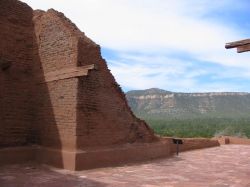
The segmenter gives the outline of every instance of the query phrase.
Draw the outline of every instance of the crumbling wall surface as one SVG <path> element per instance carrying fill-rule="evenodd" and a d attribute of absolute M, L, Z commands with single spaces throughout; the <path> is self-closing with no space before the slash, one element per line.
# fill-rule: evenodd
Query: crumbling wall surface
<path fill-rule="evenodd" d="M 37 108 L 37 112 L 35 124 L 39 127 L 39 144 L 43 146 L 73 150 L 76 146 L 76 110 L 78 79 L 74 77 L 66 79 L 59 79 L 58 75 L 69 71 L 71 68 L 76 67 L 77 61 L 77 37 L 72 35 L 71 31 L 57 12 L 52 9 L 46 12 L 40 11 L 34 11 L 34 19 L 33 19 L 35 27 L 36 42 L 38 47 L 37 71 L 43 70 L 43 77 L 36 77 L 39 83 L 37 85 L 38 88 L 42 86 L 47 88 L 48 93 L 42 92 L 38 93 Z M 51 110 L 50 114 L 47 113 Z"/>
<path fill-rule="evenodd" d="M 35 12 L 34 20 L 40 59 L 45 79 L 45 81 L 48 74 L 51 78 L 51 72 L 66 71 L 72 68 L 83 67 L 94 64 L 97 68 L 89 71 L 86 76 L 74 76 L 67 79 L 49 82 L 46 82 L 48 89 L 58 131 L 62 144 L 67 144 L 72 137 L 71 147 L 75 139 L 79 148 L 139 142 L 151 142 L 156 140 L 152 130 L 142 121 L 136 118 L 132 113 L 126 102 L 125 97 L 120 88 L 115 81 L 100 53 L 100 47 L 87 37 L 68 19 L 62 14 L 52 9 L 46 12 L 38 11 Z M 46 136 L 42 138 L 42 142 L 48 141 L 48 131 L 46 131 Z M 51 144 L 51 141 L 44 144 L 47 145 Z M 46 110 L 45 107 L 42 111 Z"/>
<path fill-rule="evenodd" d="M 22 2 L 14 0 L 1 0 L 0 3 L 0 147 L 16 146 L 28 144 L 28 135 L 31 129 L 31 123 L 34 113 L 33 114 L 32 103 L 32 67 L 33 66 L 32 59 L 33 37 L 32 29 L 33 31 L 32 16 L 33 12 L 31 8 Z"/>
<path fill-rule="evenodd" d="M 77 144 L 79 148 L 101 146 L 107 146 L 128 143 L 142 142 L 143 143 L 157 140 L 152 131 L 145 122 L 135 117 L 131 111 L 126 101 L 125 96 L 109 70 L 105 61 L 101 56 L 100 47 L 91 41 L 90 41 L 83 33 L 78 42 L 78 66 L 87 66 L 85 65 L 95 64 L 97 70 L 91 70 L 87 76 L 81 77 L 79 78 L 78 91 L 77 118 Z"/>
<path fill-rule="evenodd" d="M 0 0 L 0 7 L 0 129 L 0 147 L 10 147 L 0 150 L 4 154 L 0 154 L 2 160 L 0 164 L 20 162 L 33 159 L 39 162 L 73 170 L 87 168 L 117 164 L 140 160 L 141 156 L 148 159 L 169 155 L 169 148 L 157 138 L 147 124 L 133 115 L 119 86 L 110 72 L 105 61 L 100 55 L 100 47 L 87 37 L 69 20 L 62 14 L 52 9 L 47 11 L 34 11 L 27 5 L 17 0 Z M 117 154 L 116 159 L 110 159 L 111 154 Z M 21 146 L 30 144 L 37 144 L 34 146 Z M 86 165 L 87 160 L 91 160 L 91 164 Z M 121 153 L 119 148 L 123 147 Z"/>

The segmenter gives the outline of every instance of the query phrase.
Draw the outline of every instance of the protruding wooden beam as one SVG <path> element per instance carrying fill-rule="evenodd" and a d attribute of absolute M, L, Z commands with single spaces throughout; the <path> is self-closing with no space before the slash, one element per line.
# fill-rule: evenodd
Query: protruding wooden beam
<path fill-rule="evenodd" d="M 246 39 L 244 40 L 236 41 L 234 42 L 226 43 L 225 47 L 226 49 L 237 48 L 237 52 L 240 53 L 250 51 L 250 39 Z"/>
<path fill-rule="evenodd" d="M 250 51 L 250 44 L 245 44 L 247 45 L 244 45 L 237 47 L 237 52 L 239 53 L 246 52 Z"/>
<path fill-rule="evenodd" d="M 88 65 L 79 67 L 68 68 L 55 71 L 44 74 L 44 82 L 40 82 L 40 83 L 51 82 L 59 80 L 67 79 L 76 77 L 87 76 L 89 70 L 97 69 L 97 66 L 94 64 L 90 64 L 92 65 Z"/>
<path fill-rule="evenodd" d="M 226 42 L 225 48 L 228 49 L 233 48 L 244 45 L 250 44 L 250 39 L 247 39 L 243 40 L 233 42 L 227 43 Z"/>

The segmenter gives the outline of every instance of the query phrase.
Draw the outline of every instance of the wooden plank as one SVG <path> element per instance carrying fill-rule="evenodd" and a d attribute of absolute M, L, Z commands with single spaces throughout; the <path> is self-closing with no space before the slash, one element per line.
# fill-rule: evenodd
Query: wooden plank
<path fill-rule="evenodd" d="M 248 45 L 244 45 L 237 47 L 237 52 L 239 53 L 246 52 L 250 51 L 250 44 L 246 44 Z"/>
<path fill-rule="evenodd" d="M 236 41 L 234 42 L 226 43 L 225 47 L 226 49 L 235 48 L 241 46 L 250 44 L 250 39 L 246 39 L 244 40 Z"/>
<path fill-rule="evenodd" d="M 97 69 L 96 65 L 94 64 L 92 64 L 90 65 L 78 67 L 75 67 L 64 69 L 59 70 L 51 72 L 44 74 L 44 81 L 39 83 L 41 83 L 50 82 L 60 80 L 72 78 L 76 77 L 87 76 L 89 70 Z"/>

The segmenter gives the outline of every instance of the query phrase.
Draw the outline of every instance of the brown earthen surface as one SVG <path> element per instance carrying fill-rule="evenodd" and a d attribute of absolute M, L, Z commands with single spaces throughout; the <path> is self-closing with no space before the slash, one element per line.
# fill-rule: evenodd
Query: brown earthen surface
<path fill-rule="evenodd" d="M 144 161 L 153 159 L 158 158 L 168 157 L 176 153 L 176 146 L 173 142 L 171 138 L 165 138 L 158 142 L 148 143 L 141 143 L 127 144 L 115 146 L 111 146 L 99 147 L 98 149 L 95 147 L 75 151 L 55 149 L 53 148 L 48 148 L 41 146 L 12 147 L 8 148 L 0 149 L 0 166 L 12 163 L 21 163 L 32 160 L 41 163 L 71 170 L 78 170 L 87 169 L 110 166 L 114 166 L 123 165 L 129 163 Z M 218 140 L 204 139 L 183 139 L 184 144 L 180 145 L 179 149 L 181 152 L 194 149 L 199 149 L 206 148 L 214 146 L 219 146 Z"/>
<path fill-rule="evenodd" d="M 7 166 L 0 168 L 0 186 L 11 187 L 13 186 L 18 187 L 34 186 L 33 187 L 41 186 L 52 187 L 66 187 L 70 186 L 79 187 L 83 186 L 104 187 L 110 186 L 133 187 L 198 187 L 250 187 L 250 146 L 244 145 L 224 145 L 220 147 L 184 152 L 177 157 L 175 156 L 171 158 L 156 160 L 139 164 L 113 168 L 102 168 L 77 172 L 63 170 L 44 167 L 32 164 Z"/>

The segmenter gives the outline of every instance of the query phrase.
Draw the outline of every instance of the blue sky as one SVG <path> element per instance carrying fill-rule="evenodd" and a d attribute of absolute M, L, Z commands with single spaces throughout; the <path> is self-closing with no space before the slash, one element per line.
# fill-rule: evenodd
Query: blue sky
<path fill-rule="evenodd" d="M 102 54 L 117 81 L 122 87 L 124 91 L 135 89 L 145 89 L 155 87 L 171 91 L 186 92 L 233 91 L 239 91 L 250 92 L 250 53 L 237 54 L 235 50 L 226 50 L 224 47 L 226 42 L 236 41 L 241 39 L 250 38 L 250 0 L 151 0 L 62 0 L 58 1 L 48 0 L 22 0 L 35 9 L 44 9 L 53 8 L 64 13 L 68 17 L 88 36 L 102 46 Z"/>

